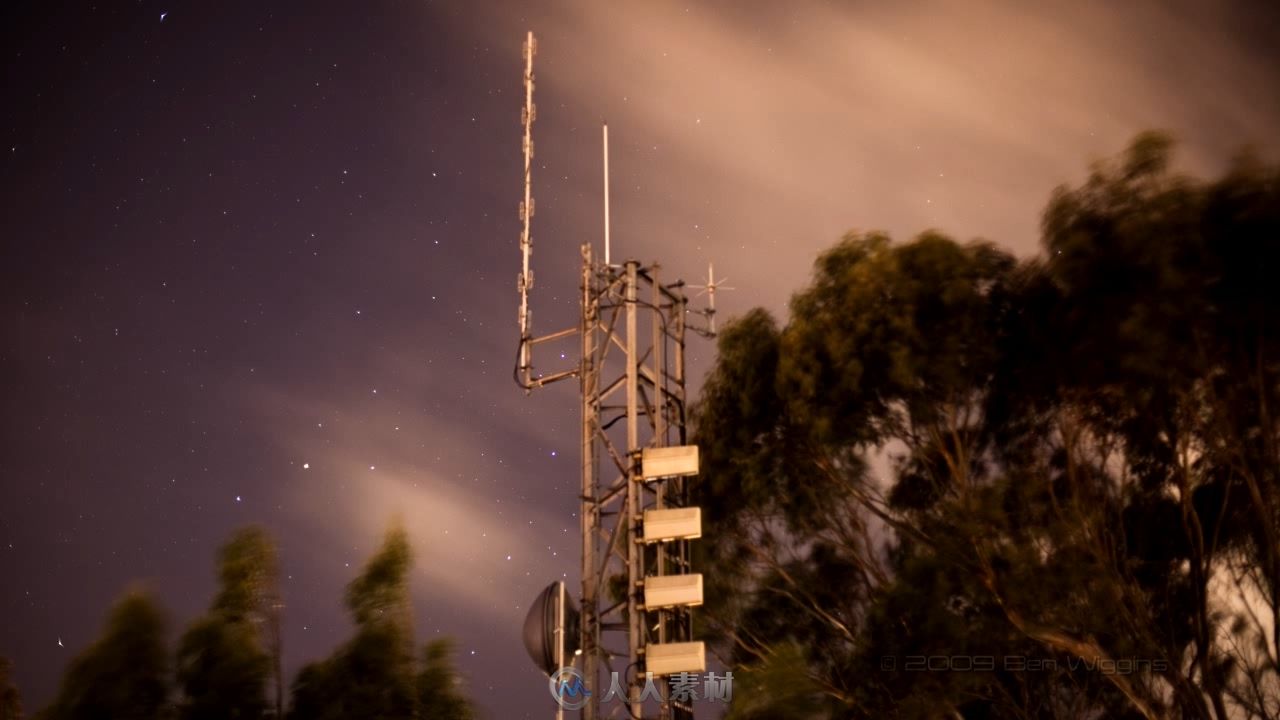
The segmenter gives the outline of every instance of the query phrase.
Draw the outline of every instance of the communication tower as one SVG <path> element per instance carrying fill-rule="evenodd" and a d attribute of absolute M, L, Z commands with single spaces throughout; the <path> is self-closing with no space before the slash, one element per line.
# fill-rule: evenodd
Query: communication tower
<path fill-rule="evenodd" d="M 536 205 L 532 194 L 535 37 L 529 32 L 523 49 L 525 102 L 523 112 L 524 194 L 520 207 L 519 342 L 514 373 L 516 383 L 527 392 L 563 380 L 577 378 L 581 402 L 580 473 L 581 588 L 576 609 L 561 583 L 554 583 L 539 596 L 525 624 L 525 641 L 534 660 L 552 677 L 568 666 L 579 672 L 588 694 L 577 696 L 583 720 L 610 717 L 644 718 L 645 708 L 656 708 L 662 720 L 692 719 L 692 706 L 671 701 L 665 677 L 679 673 L 702 673 L 706 670 L 705 645 L 694 639 L 693 608 L 703 603 L 702 575 L 692 572 L 689 544 L 701 536 L 701 510 L 689 504 L 689 478 L 698 472 L 698 447 L 688 445 L 685 344 L 688 331 L 714 336 L 714 292 L 719 285 L 712 274 L 703 288 L 711 300 L 708 310 L 691 311 L 683 281 L 666 282 L 658 264 L 643 264 L 633 258 L 614 263 L 609 237 L 608 126 L 602 125 L 604 180 L 603 259 L 597 257 L 590 242 L 581 245 L 579 324 L 540 336 L 534 333 L 528 294 L 533 285 L 531 223 Z M 542 344 L 575 340 L 579 343 L 577 365 L 545 372 L 534 364 L 535 350 Z M 609 691 L 612 671 L 619 675 L 623 697 L 607 705 L 600 702 Z M 645 702 L 646 673 L 651 673 L 661 698 Z M 688 325 L 689 315 L 706 317 L 706 327 Z"/>

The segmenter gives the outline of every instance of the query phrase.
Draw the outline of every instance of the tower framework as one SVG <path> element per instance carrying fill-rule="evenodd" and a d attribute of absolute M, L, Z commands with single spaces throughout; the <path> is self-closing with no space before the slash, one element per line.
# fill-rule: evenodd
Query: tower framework
<path fill-rule="evenodd" d="M 662 285 L 657 264 L 645 267 L 630 259 L 620 267 L 594 266 L 590 246 L 583 246 L 582 378 L 582 434 L 583 637 L 584 675 L 593 676 L 592 659 L 614 671 L 620 654 L 605 641 L 612 630 L 626 632 L 627 652 L 623 674 L 628 681 L 632 716 L 641 717 L 640 694 L 644 689 L 645 648 L 652 644 L 692 641 L 692 616 L 689 607 L 652 610 L 643 607 L 642 584 L 647 576 L 683 575 L 690 572 L 689 541 L 677 540 L 655 545 L 646 544 L 639 533 L 644 510 L 688 506 L 687 480 L 681 477 L 645 482 L 641 466 L 642 449 L 685 445 L 687 439 L 684 350 L 686 306 L 682 283 Z M 680 716 L 679 708 L 670 708 L 664 692 L 663 717 Z"/>
<path fill-rule="evenodd" d="M 627 717 L 616 712 L 629 705 L 632 717 L 644 718 L 645 650 L 654 644 L 683 643 L 693 640 L 692 611 L 688 606 L 645 607 L 644 579 L 691 573 L 689 539 L 646 542 L 642 526 L 645 511 L 689 507 L 688 479 L 680 476 L 645 480 L 642 459 L 646 449 L 685 446 L 688 434 L 685 362 L 688 304 L 683 282 L 662 284 L 657 264 L 643 266 L 633 259 L 614 266 L 596 262 L 590 244 L 581 246 L 580 326 L 526 341 L 530 346 L 574 336 L 581 340 L 579 367 L 539 377 L 530 364 L 518 368 L 522 386 L 529 390 L 571 377 L 578 378 L 581 404 L 580 527 L 582 542 L 579 654 L 576 660 L 590 695 L 582 709 L 582 718 Z M 671 702 L 664 684 L 658 682 L 660 718 L 692 718 L 692 708 Z M 613 671 L 620 673 L 627 702 L 601 709 L 599 701 L 609 689 Z"/>
<path fill-rule="evenodd" d="M 589 243 L 581 245 L 579 326 L 535 337 L 527 295 L 533 283 L 530 266 L 532 198 L 533 56 L 537 47 L 531 32 L 525 43 L 525 91 L 524 127 L 525 193 L 520 207 L 522 271 L 518 278 L 520 341 L 515 370 L 516 382 L 527 391 L 570 378 L 578 379 L 581 407 L 579 513 L 582 551 L 579 635 L 574 663 L 588 691 L 580 713 L 585 720 L 610 717 L 644 718 L 647 706 L 665 720 L 692 719 L 692 707 L 672 700 L 666 682 L 654 682 L 658 700 L 642 701 L 651 668 L 646 656 L 653 647 L 676 648 L 693 640 L 692 606 L 701 602 L 701 576 L 697 576 L 697 602 L 646 603 L 645 579 L 675 576 L 692 578 L 689 537 L 656 539 L 644 529 L 645 512 L 689 507 L 688 473 L 646 468 L 644 458 L 660 448 L 688 449 L 685 343 L 688 330 L 710 336 L 710 328 L 688 327 L 689 303 L 682 280 L 664 284 L 657 263 L 609 262 L 607 132 L 605 127 L 605 260 L 597 260 Z M 546 374 L 535 371 L 534 348 L 545 343 L 569 342 L 576 337 L 580 342 L 578 365 Z M 624 697 L 609 705 L 601 705 L 617 672 Z M 714 322 L 714 309 L 697 313 Z"/>

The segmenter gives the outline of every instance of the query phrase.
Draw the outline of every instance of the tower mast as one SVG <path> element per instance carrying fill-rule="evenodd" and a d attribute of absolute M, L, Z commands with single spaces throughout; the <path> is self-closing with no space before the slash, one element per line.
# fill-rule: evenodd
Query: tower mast
<path fill-rule="evenodd" d="M 580 705 L 583 720 L 618 716 L 625 706 L 632 718 L 644 718 L 645 707 L 656 707 L 662 720 L 691 720 L 692 706 L 671 700 L 663 676 L 705 672 L 705 646 L 692 638 L 692 608 L 702 603 L 702 576 L 690 572 L 690 542 L 701 535 L 701 510 L 689 506 L 688 477 L 697 473 L 698 448 L 687 445 L 687 403 L 684 369 L 685 336 L 688 328 L 710 337 L 710 330 L 687 327 L 688 302 L 683 281 L 666 284 L 659 280 L 659 266 L 631 259 L 612 264 L 610 235 L 608 126 L 602 125 L 604 238 L 604 262 L 597 261 L 590 243 L 581 244 L 580 315 L 577 326 L 542 336 L 533 335 L 528 293 L 533 284 L 531 220 L 534 214 L 532 187 L 533 59 L 537 45 L 531 32 L 524 43 L 524 198 L 520 205 L 519 343 L 514 378 L 525 392 L 572 376 L 578 379 L 581 411 L 579 509 L 582 558 L 578 638 L 565 638 L 566 601 L 560 591 L 554 631 L 544 627 L 543 637 L 555 637 L 556 653 L 535 658 L 544 668 L 571 656 L 587 692 Z M 577 334 L 580 355 L 574 366 L 546 374 L 535 372 L 534 347 L 544 343 L 565 340 Z M 623 696 L 603 705 L 614 672 L 618 675 Z M 551 669 L 552 690 L 565 676 L 563 667 Z M 658 699 L 641 699 L 651 679 Z"/>

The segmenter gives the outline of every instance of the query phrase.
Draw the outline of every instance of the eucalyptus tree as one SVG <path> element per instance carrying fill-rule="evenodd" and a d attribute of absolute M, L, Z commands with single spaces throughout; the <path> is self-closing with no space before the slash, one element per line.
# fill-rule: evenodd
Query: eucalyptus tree
<path fill-rule="evenodd" d="M 1280 314 L 1270 275 L 1280 257 L 1280 173 L 1246 157 L 1219 181 L 1204 183 L 1170 172 L 1168 138 L 1145 133 L 1118 159 L 1098 164 L 1082 186 L 1056 190 L 1044 215 L 1043 253 L 1021 262 L 985 242 L 958 243 L 934 231 L 898 245 L 882 234 L 852 234 L 819 258 L 811 285 L 794 296 L 785 325 L 757 309 L 726 328 L 694 418 L 706 461 L 698 491 L 708 519 L 705 547 L 711 626 L 718 650 L 755 684 L 804 671 L 767 713 L 804 706 L 809 716 L 1161 717 L 1174 711 L 1194 717 L 1280 716 L 1277 674 L 1277 474 Z M 935 657 L 933 670 L 908 666 Z"/>

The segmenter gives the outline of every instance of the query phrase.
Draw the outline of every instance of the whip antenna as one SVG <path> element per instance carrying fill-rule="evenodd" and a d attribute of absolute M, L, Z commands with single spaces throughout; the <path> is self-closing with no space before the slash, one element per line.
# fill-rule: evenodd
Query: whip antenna
<path fill-rule="evenodd" d="M 611 264 L 610 255 L 610 222 L 609 199 L 609 161 L 608 128 L 607 122 L 602 124 L 603 160 L 603 196 L 604 218 L 604 259 L 606 267 Z"/>

